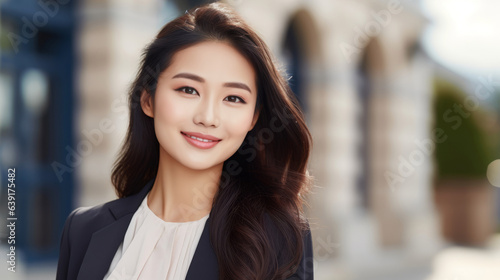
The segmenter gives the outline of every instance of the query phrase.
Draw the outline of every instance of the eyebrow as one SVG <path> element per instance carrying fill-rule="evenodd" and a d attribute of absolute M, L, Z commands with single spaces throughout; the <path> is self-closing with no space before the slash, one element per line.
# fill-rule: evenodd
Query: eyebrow
<path fill-rule="evenodd" d="M 203 83 L 205 82 L 205 79 L 197 75 L 190 73 L 179 73 L 172 77 L 172 79 L 177 78 L 184 78 L 194 80 Z M 225 87 L 229 87 L 242 89 L 246 90 L 251 93 L 252 93 L 250 89 L 246 84 L 238 82 L 227 82 L 222 85 Z"/>

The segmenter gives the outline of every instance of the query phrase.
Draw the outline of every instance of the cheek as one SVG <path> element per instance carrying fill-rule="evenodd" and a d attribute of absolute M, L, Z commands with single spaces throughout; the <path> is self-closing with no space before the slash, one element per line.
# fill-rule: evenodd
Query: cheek
<path fill-rule="evenodd" d="M 244 137 L 247 133 L 250 130 L 253 118 L 253 110 L 249 110 L 245 112 L 243 112 L 240 114 L 231 114 L 231 117 L 224 118 L 226 119 L 226 125 L 230 130 L 232 135 L 236 137 Z"/>
<path fill-rule="evenodd" d="M 156 100 L 155 117 L 159 122 L 167 124 L 179 124 L 179 122 L 182 122 L 186 115 L 186 111 L 184 106 L 175 102 L 175 98 L 166 94 L 160 94 Z"/>

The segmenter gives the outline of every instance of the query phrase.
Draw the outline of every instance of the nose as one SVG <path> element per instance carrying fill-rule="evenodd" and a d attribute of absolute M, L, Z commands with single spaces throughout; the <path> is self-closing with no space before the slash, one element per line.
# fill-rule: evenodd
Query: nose
<path fill-rule="evenodd" d="M 219 127 L 219 109 L 217 106 L 217 101 L 213 98 L 202 98 L 199 104 L 195 115 L 193 120 L 195 124 L 199 124 L 203 125 L 207 127 Z"/>

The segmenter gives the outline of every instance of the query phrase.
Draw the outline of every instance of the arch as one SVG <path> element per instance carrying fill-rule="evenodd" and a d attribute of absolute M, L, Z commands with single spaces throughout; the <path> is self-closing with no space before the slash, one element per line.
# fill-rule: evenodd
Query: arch
<path fill-rule="evenodd" d="M 288 22 L 285 25 L 281 47 L 280 57 L 286 69 L 287 73 L 290 78 L 289 83 L 297 97 L 307 116 L 310 109 L 311 89 L 312 79 L 314 79 L 314 75 L 320 73 L 320 65 L 322 56 L 322 52 L 320 48 L 320 38 L 317 26 L 311 14 L 305 9 L 302 8 L 290 15 Z"/>
<path fill-rule="evenodd" d="M 376 222 L 380 245 L 385 247 L 398 246 L 403 243 L 400 221 L 392 206 L 392 197 L 384 176 L 384 171 L 388 169 L 393 147 L 389 144 L 394 131 L 391 126 L 390 111 L 394 98 L 392 94 L 391 81 L 387 77 L 398 78 L 394 74 L 398 70 L 395 56 L 401 54 L 396 50 L 394 55 L 389 56 L 389 50 L 380 37 L 374 37 L 367 45 L 357 67 L 357 93 L 359 108 L 358 121 L 359 133 L 358 156 L 360 169 L 356 185 L 359 196 L 359 201 L 362 209 L 374 216 Z"/>
<path fill-rule="evenodd" d="M 356 181 L 356 189 L 359 194 L 359 204 L 365 210 L 371 209 L 370 188 L 370 174 L 373 164 L 373 155 L 370 148 L 370 144 L 374 138 L 372 122 L 373 107 L 372 98 L 376 81 L 375 73 L 383 73 L 386 67 L 383 54 L 380 48 L 380 43 L 376 37 L 369 42 L 360 58 L 359 62 L 356 68 L 356 87 L 358 103 L 358 108 L 357 121 L 359 132 L 359 138 L 357 150 L 357 154 L 360 164 L 360 169 Z"/>
<path fill-rule="evenodd" d="M 304 8 L 301 8 L 294 12 L 289 18 L 287 26 L 289 27 L 292 26 L 299 35 L 301 39 L 303 39 L 302 43 L 303 49 L 308 59 L 316 63 L 320 61 L 322 57 L 322 53 L 320 41 L 320 36 L 317 25 L 318 26 L 310 12 Z"/>

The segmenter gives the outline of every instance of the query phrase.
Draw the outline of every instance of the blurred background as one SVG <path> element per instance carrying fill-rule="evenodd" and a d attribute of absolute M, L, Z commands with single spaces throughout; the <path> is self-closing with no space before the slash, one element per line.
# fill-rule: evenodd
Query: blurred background
<path fill-rule="evenodd" d="M 227 0 L 265 40 L 291 78 L 290 83 L 303 107 L 314 141 L 310 167 L 316 186 L 309 199 L 307 214 L 313 230 L 315 279 L 481 280 L 500 279 L 500 47 L 500 2 L 491 0 L 379 0 Z M 142 48 L 151 41 L 162 26 L 191 7 L 211 1 L 137 0 L 0 0 L 0 206 L 0 220 L 7 225 L 7 168 L 16 168 L 16 273 L 7 270 L 9 228 L 0 225 L 0 279 L 54 279 L 61 231 L 67 215 L 76 207 L 96 205 L 116 198 L 110 179 L 111 169 L 127 127 L 127 90 L 136 73 Z"/>

